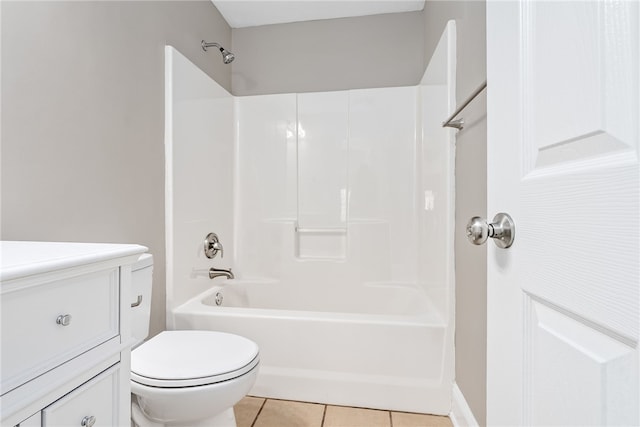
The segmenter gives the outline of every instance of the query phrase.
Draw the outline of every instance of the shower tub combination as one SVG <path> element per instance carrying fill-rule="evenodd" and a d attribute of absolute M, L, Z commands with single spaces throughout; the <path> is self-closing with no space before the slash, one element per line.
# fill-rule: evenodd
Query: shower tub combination
<path fill-rule="evenodd" d="M 236 280 L 223 282 L 175 309 L 174 314 L 175 329 L 199 329 L 223 331 L 248 337 L 258 344 L 261 354 L 260 374 L 251 394 L 259 396 L 404 411 L 449 412 L 434 408 L 448 408 L 450 398 L 441 388 L 445 351 L 445 322 L 422 292 L 411 287 L 378 285 L 367 287 L 356 299 L 334 294 L 319 296 L 293 292 L 277 282 Z"/>
<path fill-rule="evenodd" d="M 166 47 L 166 152 L 167 328 L 216 330 L 248 337 L 260 346 L 261 368 L 251 395 L 351 406 L 441 414 L 450 412 L 454 373 L 453 350 L 453 139 L 452 131 L 442 129 L 441 122 L 454 104 L 453 27 L 450 23 L 419 86 L 412 87 L 368 89 L 333 92 L 233 97 L 172 47 Z M 224 246 L 225 258 L 208 259 L 203 255 L 202 238 L 214 231 Z M 209 268 L 233 268 L 236 279 L 211 281 L 206 273 Z"/>

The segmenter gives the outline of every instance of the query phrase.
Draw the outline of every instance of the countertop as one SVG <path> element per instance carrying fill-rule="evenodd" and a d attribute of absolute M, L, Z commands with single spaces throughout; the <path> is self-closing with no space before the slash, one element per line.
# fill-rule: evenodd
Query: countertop
<path fill-rule="evenodd" d="M 0 281 L 10 280 L 50 271 L 54 271 L 107 260 L 139 254 L 147 252 L 148 248 L 140 245 L 132 244 L 77 243 L 63 242 L 4 241 L 0 241 Z"/>

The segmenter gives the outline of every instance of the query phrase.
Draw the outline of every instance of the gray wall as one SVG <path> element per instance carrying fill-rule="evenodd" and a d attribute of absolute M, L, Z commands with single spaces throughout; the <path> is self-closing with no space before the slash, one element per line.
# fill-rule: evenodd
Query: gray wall
<path fill-rule="evenodd" d="M 54 240 L 88 242 L 128 242 L 146 245 L 155 256 L 154 293 L 152 304 L 152 334 L 164 329 L 165 317 L 164 148 L 164 44 L 172 44 L 226 88 L 231 89 L 231 69 L 223 65 L 217 53 L 202 53 L 200 43 L 202 38 L 230 45 L 232 31 L 209 0 L 196 2 L 176 1 L 1 2 L 2 76 L 1 238 L 8 240 Z"/>
<path fill-rule="evenodd" d="M 313 21 L 233 29 L 233 52 L 237 55 L 233 64 L 233 95 L 251 95 L 296 92 L 327 91 L 362 88 L 415 85 L 421 78 L 425 68 L 423 36 L 424 24 L 421 11 L 404 13 Z"/>
<path fill-rule="evenodd" d="M 455 349 L 456 353 L 456 381 L 479 424 L 486 425 L 486 261 L 487 257 L 486 246 L 474 246 L 467 242 L 465 234 L 465 225 L 472 216 L 486 216 L 486 93 L 483 93 L 459 115 L 465 119 L 465 128 L 457 133 L 455 171 L 456 205 L 455 222 L 456 325 Z M 448 20 L 455 19 L 457 30 L 457 64 L 456 93 L 458 105 L 472 93 L 486 78 L 486 43 L 485 2 L 480 0 L 458 1 L 427 1 L 424 9 L 426 57 L 429 58 Z"/>

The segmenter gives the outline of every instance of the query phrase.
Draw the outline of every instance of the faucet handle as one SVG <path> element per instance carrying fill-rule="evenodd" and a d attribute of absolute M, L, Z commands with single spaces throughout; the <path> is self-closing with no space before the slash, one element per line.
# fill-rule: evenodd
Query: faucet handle
<path fill-rule="evenodd" d="M 218 241 L 213 243 L 212 248 L 216 251 L 220 251 L 221 258 L 223 258 L 224 254 L 224 252 L 223 245 Z"/>
<path fill-rule="evenodd" d="M 223 247 L 219 240 L 218 236 L 214 233 L 210 233 L 205 237 L 204 244 L 204 253 L 206 257 L 210 259 L 214 258 L 218 254 L 216 253 L 220 252 L 222 258 L 224 253 Z"/>

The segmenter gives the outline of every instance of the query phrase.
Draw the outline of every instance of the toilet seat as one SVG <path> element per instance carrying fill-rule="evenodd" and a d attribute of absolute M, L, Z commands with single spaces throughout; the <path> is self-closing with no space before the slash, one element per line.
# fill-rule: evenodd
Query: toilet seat
<path fill-rule="evenodd" d="M 152 387 L 171 388 L 202 386 L 229 380 L 245 374 L 255 368 L 260 360 L 258 346 L 252 341 L 240 336 L 221 332 L 184 330 L 182 331 L 165 331 L 136 348 L 131 355 L 131 378 L 134 382 Z"/>

